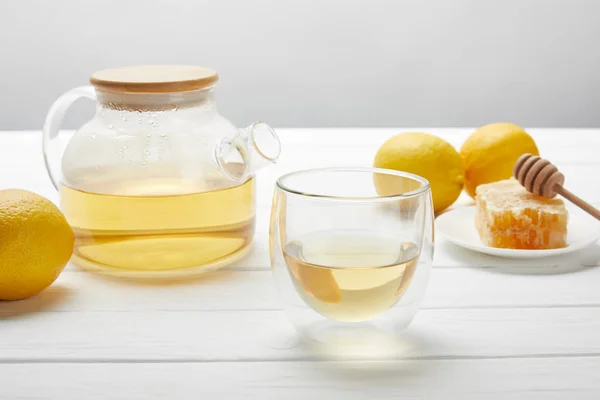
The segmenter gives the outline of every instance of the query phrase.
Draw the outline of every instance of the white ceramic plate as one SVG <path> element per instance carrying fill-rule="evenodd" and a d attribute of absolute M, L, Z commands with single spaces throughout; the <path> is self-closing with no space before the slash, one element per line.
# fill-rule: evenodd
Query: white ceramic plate
<path fill-rule="evenodd" d="M 475 206 L 467 206 L 451 210 L 441 215 L 435 220 L 436 232 L 449 241 L 459 246 L 475 251 L 491 255 L 510 258 L 529 259 L 546 257 L 570 253 L 591 245 L 600 239 L 600 222 L 585 214 L 575 213 L 570 210 L 567 238 L 567 247 L 558 249 L 544 250 L 526 250 L 504 249 L 489 247 L 482 243 L 476 230 L 474 222 Z"/>

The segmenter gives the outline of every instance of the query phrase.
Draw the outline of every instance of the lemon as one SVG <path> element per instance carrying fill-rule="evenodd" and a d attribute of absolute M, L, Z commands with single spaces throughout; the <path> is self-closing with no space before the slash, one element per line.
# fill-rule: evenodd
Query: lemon
<path fill-rule="evenodd" d="M 435 213 L 439 213 L 455 202 L 462 190 L 464 181 L 464 171 L 463 160 L 454 147 L 442 139 L 430 134 L 417 132 L 409 132 L 396 135 L 385 142 L 378 151 L 375 157 L 374 166 L 378 168 L 384 168 L 408 172 L 424 177 L 430 182 Z M 389 192 L 389 188 L 386 188 L 384 181 L 375 181 L 378 192 L 382 194 Z"/>
<path fill-rule="evenodd" d="M 533 139 L 523 128 L 511 123 L 494 123 L 478 128 L 465 142 L 460 150 L 465 162 L 465 190 L 471 197 L 475 197 L 475 190 L 478 185 L 507 179 L 511 177 L 514 164 L 522 154 L 529 153 L 539 155 L 538 149 Z"/>
<path fill-rule="evenodd" d="M 74 238 L 73 231 L 62 214 L 52 202 L 36 194 L 22 190 L 0 190 L 0 300 L 17 300 L 26 298 L 40 292 L 54 282 L 70 258 L 73 250 Z"/>

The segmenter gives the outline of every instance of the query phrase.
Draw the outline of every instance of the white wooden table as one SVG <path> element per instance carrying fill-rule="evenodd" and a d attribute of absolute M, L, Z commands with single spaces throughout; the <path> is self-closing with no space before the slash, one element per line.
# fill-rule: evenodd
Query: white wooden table
<path fill-rule="evenodd" d="M 140 285 L 96 276 L 68 266 L 54 285 L 36 297 L 20 302 L 0 302 L 0 399 L 221 399 L 240 398 L 331 399 L 436 398 L 453 399 L 506 398 L 549 399 L 600 399 L 600 267 L 600 243 L 570 256 L 527 261 L 499 259 L 466 251 L 438 239 L 430 282 L 423 307 L 405 334 L 405 349 L 382 360 L 369 360 L 367 356 L 349 360 L 325 360 L 310 347 L 299 342 L 281 310 L 270 270 L 268 255 L 268 216 L 274 179 L 286 171 L 311 167 L 341 165 L 370 165 L 377 148 L 389 136 L 408 129 L 280 129 L 284 151 L 280 163 L 263 172 L 258 179 L 258 224 L 253 253 L 243 262 L 198 281 L 174 285 Z M 555 162 L 566 176 L 569 189 L 600 206 L 600 130 L 556 129 L 530 129 L 543 155 Z M 39 132 L 0 132 L 0 188 L 16 187 L 32 190 L 56 201 L 57 196 L 44 171 Z M 426 129 L 458 147 L 473 129 Z"/>

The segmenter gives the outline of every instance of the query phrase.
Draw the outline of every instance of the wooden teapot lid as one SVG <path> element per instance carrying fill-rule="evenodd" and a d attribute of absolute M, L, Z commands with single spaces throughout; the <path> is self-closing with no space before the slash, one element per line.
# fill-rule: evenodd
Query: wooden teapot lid
<path fill-rule="evenodd" d="M 212 86 L 219 79 L 217 74 L 213 69 L 195 66 L 173 65 L 148 65 L 146 66 L 133 66 L 107 69 L 96 72 L 91 76 L 90 82 L 97 89 L 103 91 L 121 93 L 166 93 L 192 91 Z"/>

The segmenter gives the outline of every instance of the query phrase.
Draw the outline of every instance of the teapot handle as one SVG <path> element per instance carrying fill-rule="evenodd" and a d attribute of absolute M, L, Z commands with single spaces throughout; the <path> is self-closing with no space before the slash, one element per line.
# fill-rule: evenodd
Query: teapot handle
<path fill-rule="evenodd" d="M 274 130 L 262 121 L 258 121 L 245 128 L 240 130 L 236 136 L 232 138 L 227 138 L 215 146 L 215 157 L 219 168 L 223 174 L 234 181 L 243 182 L 265 166 L 276 162 L 280 155 L 281 151 L 281 144 L 278 136 Z"/>
<path fill-rule="evenodd" d="M 72 89 L 60 96 L 52 105 L 46 117 L 43 129 L 43 151 L 46 168 L 49 176 L 55 188 L 58 190 L 61 178 L 61 171 L 60 164 L 64 152 L 65 146 L 52 142 L 61 142 L 57 139 L 60 132 L 60 126 L 68 108 L 76 101 L 81 98 L 87 98 L 94 101 L 96 100 L 96 95 L 92 86 L 83 86 Z"/>

